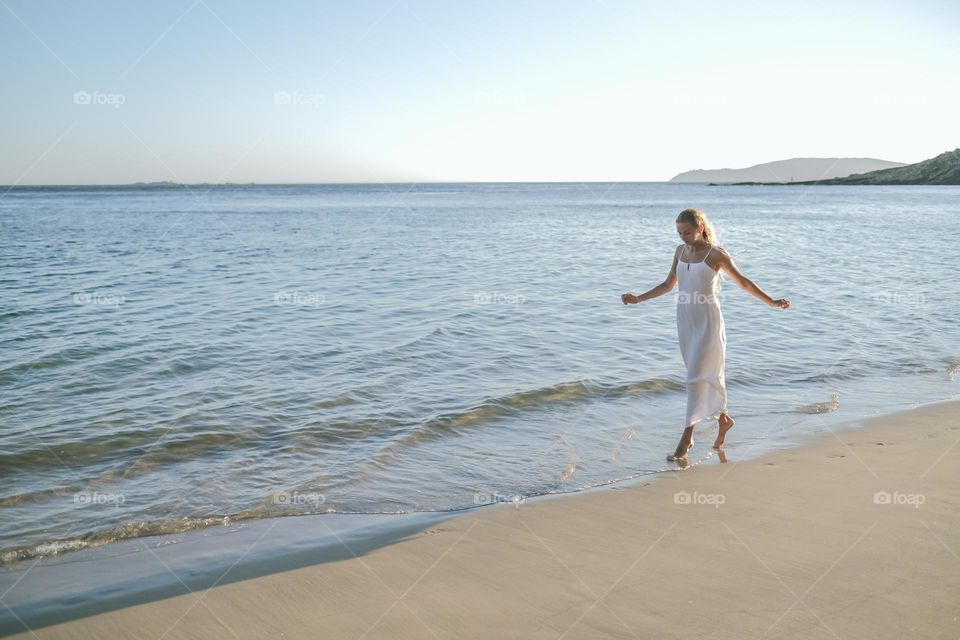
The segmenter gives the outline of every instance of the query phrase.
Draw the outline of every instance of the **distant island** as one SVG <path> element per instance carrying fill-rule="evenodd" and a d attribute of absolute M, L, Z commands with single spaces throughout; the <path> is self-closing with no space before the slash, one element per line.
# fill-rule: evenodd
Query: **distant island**
<path fill-rule="evenodd" d="M 160 181 L 156 182 L 139 182 L 122 185 L 109 185 L 114 186 L 144 188 L 155 187 L 159 188 L 182 187 L 188 188 L 191 187 L 206 187 L 229 186 L 247 186 L 257 184 L 252 182 L 248 183 L 232 183 L 228 182 L 220 183 L 185 183 L 166 181 Z"/>
<path fill-rule="evenodd" d="M 960 147 L 954 150 L 942 153 L 935 157 L 916 163 L 894 168 L 879 170 L 830 179 L 821 179 L 789 183 L 785 184 L 835 184 L 858 185 L 960 185 Z"/>
<path fill-rule="evenodd" d="M 738 169 L 699 169 L 681 173 L 673 177 L 669 182 L 724 183 L 786 183 L 844 177 L 856 174 L 906 166 L 902 163 L 870 158 L 791 158 L 793 159 L 775 161 Z"/>
<path fill-rule="evenodd" d="M 954 150 L 942 153 L 935 157 L 916 163 L 880 169 L 837 177 L 806 180 L 777 181 L 759 180 L 736 182 L 709 182 L 711 186 L 730 185 L 808 185 L 814 184 L 835 185 L 960 185 L 960 147 Z"/>
<path fill-rule="evenodd" d="M 241 183 L 224 182 L 218 183 L 184 183 L 169 181 L 157 181 L 155 182 L 142 182 L 115 184 L 45 184 L 37 185 L 0 185 L 7 190 L 20 190 L 27 191 L 57 189 L 68 190 L 100 190 L 123 189 L 188 189 L 202 187 L 212 188 L 219 187 L 254 186 L 257 182 Z"/>

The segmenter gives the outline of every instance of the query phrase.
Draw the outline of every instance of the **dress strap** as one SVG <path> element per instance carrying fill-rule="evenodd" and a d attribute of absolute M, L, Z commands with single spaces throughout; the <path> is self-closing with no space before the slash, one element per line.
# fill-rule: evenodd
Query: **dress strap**
<path fill-rule="evenodd" d="M 710 253 L 712 251 L 713 245 L 711 244 L 710 248 L 709 248 L 707 253 L 704 257 L 703 261 L 705 262 L 707 257 Z"/>

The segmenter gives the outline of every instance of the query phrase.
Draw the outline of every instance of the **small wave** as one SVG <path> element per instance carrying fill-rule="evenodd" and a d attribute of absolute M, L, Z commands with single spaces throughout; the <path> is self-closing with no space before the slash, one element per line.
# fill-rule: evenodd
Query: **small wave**
<path fill-rule="evenodd" d="M 829 370 L 795 380 L 795 382 L 807 383 L 808 382 L 828 382 L 836 380 L 850 380 L 864 377 L 870 373 L 869 369 L 858 367 L 845 370 Z"/>
<path fill-rule="evenodd" d="M 614 463 L 618 459 L 626 447 L 628 442 L 632 439 L 635 434 L 635 427 L 629 427 L 618 445 L 609 458 L 608 457 L 608 462 Z"/>
<path fill-rule="evenodd" d="M 956 357 L 953 357 L 948 360 L 946 373 L 949 380 L 953 381 L 957 374 L 960 373 L 960 358 Z"/>
<path fill-rule="evenodd" d="M 0 498 L 0 508 L 6 508 L 24 505 L 53 497 L 74 494 L 83 489 L 78 486 L 61 485 L 39 490 L 22 492 Z"/>
<path fill-rule="evenodd" d="M 311 406 L 311 409 L 315 410 L 326 409 L 339 406 L 355 404 L 359 403 L 358 400 L 348 393 L 343 393 L 335 398 L 323 401 L 318 401 Z"/>
<path fill-rule="evenodd" d="M 563 383 L 515 393 L 487 400 L 480 405 L 434 417 L 423 422 L 414 430 L 385 446 L 375 455 L 371 463 L 376 465 L 378 460 L 396 455 L 397 451 L 456 433 L 465 427 L 493 423 L 503 416 L 515 414 L 517 410 L 538 410 L 557 404 L 582 401 L 597 398 L 614 398 L 637 395 L 648 395 L 683 390 L 685 385 L 677 380 L 666 378 L 655 378 L 638 382 L 623 384 L 611 384 L 582 381 Z"/>
<path fill-rule="evenodd" d="M 562 483 L 568 479 L 575 472 L 577 468 L 577 464 L 576 460 L 570 460 L 567 465 L 557 478 L 557 481 Z"/>
<path fill-rule="evenodd" d="M 570 401 L 590 397 L 614 398 L 635 395 L 645 395 L 685 389 L 684 384 L 675 379 L 663 378 L 656 378 L 623 384 L 608 384 L 583 381 L 564 383 L 509 395 L 494 401 L 505 406 L 522 407 Z"/>
<path fill-rule="evenodd" d="M 21 472 L 58 467 L 66 462 L 73 468 L 86 464 L 117 465 L 115 470 L 102 473 L 100 481 L 140 474 L 163 464 L 195 459 L 203 455 L 216 455 L 226 449 L 245 448 L 249 444 L 232 430 L 201 427 L 179 430 L 169 425 L 124 433 L 109 433 L 71 442 L 56 442 L 13 453 L 0 455 L 0 478 Z M 267 430 L 262 426 L 256 434 L 243 433 L 249 440 L 260 442 L 266 439 Z M 52 450 L 58 451 L 59 455 L 51 455 Z"/>
<path fill-rule="evenodd" d="M 805 414 L 813 414 L 830 413 L 838 410 L 840 405 L 838 394 L 832 394 L 831 399 L 826 402 L 814 403 L 802 406 L 795 410 L 796 413 Z"/>
<path fill-rule="evenodd" d="M 564 456 L 566 460 L 564 467 L 555 479 L 558 484 L 562 484 L 572 476 L 577 471 L 580 466 L 581 459 L 570 442 L 564 434 L 560 434 L 557 439 L 564 450 Z"/>
<path fill-rule="evenodd" d="M 0 370 L 0 375 L 4 378 L 17 379 L 29 372 L 34 372 L 49 369 L 55 369 L 72 363 L 101 355 L 102 349 L 94 347 L 84 346 L 80 347 L 69 347 L 60 350 L 44 353 L 34 360 L 20 362 Z"/>
<path fill-rule="evenodd" d="M 684 385 L 678 381 L 664 378 L 657 378 L 634 383 L 620 384 L 606 384 L 583 381 L 564 383 L 514 393 L 497 398 L 489 399 L 481 405 L 459 412 L 429 420 L 422 426 L 431 430 L 444 430 L 478 422 L 480 418 L 494 418 L 505 413 L 502 408 L 520 409 L 544 407 L 555 404 L 579 401 L 590 398 L 612 398 L 633 395 L 653 394 L 684 389 Z"/>
<path fill-rule="evenodd" d="M 380 358 L 393 355 L 408 357 L 408 351 L 424 342 L 436 337 L 444 335 L 444 326 L 437 326 L 418 336 L 413 337 L 393 346 L 374 349 L 354 354 L 358 359 L 367 356 L 374 356 Z"/>
<path fill-rule="evenodd" d="M 112 542 L 141 537 L 179 533 L 215 525 L 228 525 L 237 522 L 258 517 L 263 514 L 250 513 L 231 516 L 189 517 L 165 520 L 128 522 L 117 527 L 76 537 L 50 540 L 24 546 L 7 549 L 0 551 L 0 566 L 7 565 L 23 560 L 49 556 L 56 556 L 65 552 L 101 546 Z"/>

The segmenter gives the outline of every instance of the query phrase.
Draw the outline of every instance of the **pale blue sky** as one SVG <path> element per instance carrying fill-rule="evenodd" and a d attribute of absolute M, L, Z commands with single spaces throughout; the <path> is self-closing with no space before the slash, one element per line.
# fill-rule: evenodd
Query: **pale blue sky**
<path fill-rule="evenodd" d="M 664 180 L 689 169 L 735 167 L 794 157 L 849 156 L 915 162 L 960 146 L 956 114 L 960 99 L 960 10 L 953 2 L 776 2 L 464 1 L 229 2 L 222 0 L 173 0 L 155 3 L 0 0 L 0 69 L 3 73 L 1 184 L 77 184 L 172 180 L 188 182 L 363 182 L 492 180 Z"/>

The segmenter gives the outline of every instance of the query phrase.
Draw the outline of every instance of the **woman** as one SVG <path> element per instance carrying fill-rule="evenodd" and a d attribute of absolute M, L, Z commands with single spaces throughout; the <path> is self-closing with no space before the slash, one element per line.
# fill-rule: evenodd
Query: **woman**
<path fill-rule="evenodd" d="M 675 451 L 667 460 L 682 460 L 693 446 L 693 432 L 695 424 L 703 419 L 714 418 L 718 420 L 719 432 L 713 446 L 715 450 L 722 448 L 727 432 L 736 424 L 727 411 L 724 371 L 726 338 L 724 321 L 717 297 L 719 290 L 719 270 L 726 271 L 737 285 L 772 307 L 784 309 L 790 307 L 787 299 L 773 299 L 751 280 L 742 274 L 724 249 L 713 244 L 715 236 L 712 224 L 702 212 L 696 209 L 684 209 L 676 220 L 677 231 L 683 243 L 676 249 L 670 273 L 665 281 L 639 296 L 627 292 L 621 296 L 623 304 L 635 304 L 670 292 L 679 282 L 680 288 L 677 305 L 677 327 L 681 353 L 687 369 L 687 395 L 686 426 Z"/>

